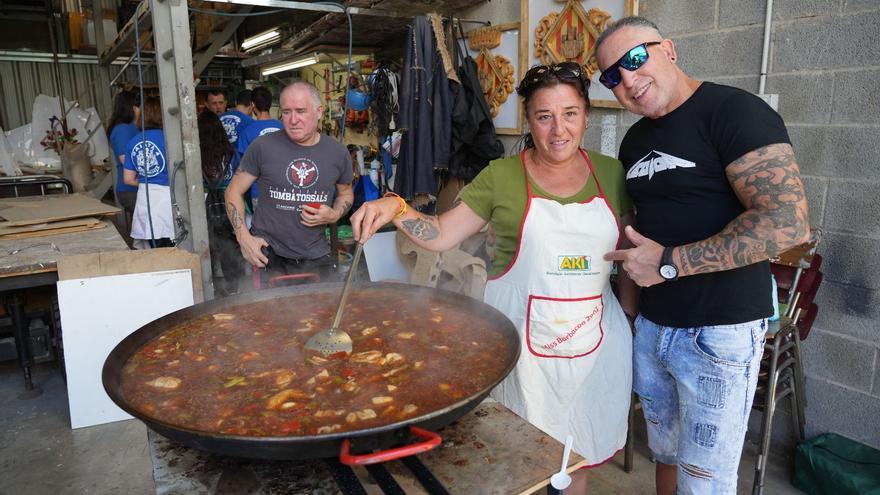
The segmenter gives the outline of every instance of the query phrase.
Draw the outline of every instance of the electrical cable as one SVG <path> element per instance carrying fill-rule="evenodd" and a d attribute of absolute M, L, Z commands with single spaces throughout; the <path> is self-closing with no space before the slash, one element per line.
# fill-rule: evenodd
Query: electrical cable
<path fill-rule="evenodd" d="M 146 149 L 145 110 L 145 104 L 143 74 L 143 68 L 141 58 L 139 27 L 139 18 L 138 11 L 146 0 L 143 0 L 135 10 L 134 21 L 136 62 L 138 70 L 139 92 L 140 108 L 141 148 L 140 153 L 141 161 L 144 165 L 144 183 L 148 218 L 150 230 L 150 239 L 151 247 L 155 247 L 156 240 L 152 218 L 149 185 L 149 164 L 146 159 Z M 134 164 L 137 171 L 137 164 Z"/>
<path fill-rule="evenodd" d="M 349 33 L 349 38 L 347 58 L 347 71 L 345 87 L 346 89 L 346 96 L 342 114 L 342 120 L 340 126 L 340 142 L 344 141 L 345 133 L 345 123 L 348 111 L 350 107 L 350 102 L 348 96 L 347 97 L 348 80 L 351 75 L 352 71 L 353 45 L 353 27 L 350 13 L 347 6 L 336 2 L 314 2 L 317 4 L 333 6 L 341 9 L 346 14 Z"/>
<path fill-rule="evenodd" d="M 198 8 L 189 7 L 189 11 L 197 12 L 202 14 L 219 16 L 224 17 L 245 17 L 267 15 L 274 14 L 280 12 L 287 11 L 290 9 L 275 9 L 267 11 L 256 12 L 246 13 L 231 13 L 200 9 Z"/>

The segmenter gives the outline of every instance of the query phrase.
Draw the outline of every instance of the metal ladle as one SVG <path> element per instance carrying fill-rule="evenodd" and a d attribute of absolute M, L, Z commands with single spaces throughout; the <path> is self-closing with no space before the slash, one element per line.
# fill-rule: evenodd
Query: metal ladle
<path fill-rule="evenodd" d="M 319 352 L 326 356 L 338 353 L 343 352 L 347 355 L 352 353 L 352 340 L 349 334 L 339 328 L 341 317 L 349 295 L 352 281 L 362 254 L 363 245 L 358 241 L 355 251 L 352 262 L 347 275 L 332 324 L 329 329 L 319 332 L 312 336 L 305 344 L 305 349 L 313 351 Z"/>

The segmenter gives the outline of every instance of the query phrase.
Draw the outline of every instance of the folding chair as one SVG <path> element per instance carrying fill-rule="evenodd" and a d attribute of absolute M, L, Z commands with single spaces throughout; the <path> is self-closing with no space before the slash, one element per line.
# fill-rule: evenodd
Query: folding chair
<path fill-rule="evenodd" d="M 818 311 L 818 306 L 813 302 L 823 278 L 821 271 L 822 257 L 814 253 L 822 232 L 815 231 L 810 241 L 794 248 L 771 260 L 771 269 L 777 281 L 778 290 L 784 303 L 780 305 L 782 315 L 778 321 L 769 322 L 753 408 L 762 411 L 761 441 L 756 464 L 752 494 L 763 494 L 763 485 L 772 434 L 773 417 L 778 405 L 787 398 L 791 409 L 792 433 L 797 441 L 803 441 L 805 434 L 805 383 L 800 342 L 807 337 Z"/>

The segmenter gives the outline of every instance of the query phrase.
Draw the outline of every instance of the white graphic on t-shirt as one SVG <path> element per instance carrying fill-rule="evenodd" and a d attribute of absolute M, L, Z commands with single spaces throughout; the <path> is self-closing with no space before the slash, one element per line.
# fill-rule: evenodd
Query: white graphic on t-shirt
<path fill-rule="evenodd" d="M 241 122 L 241 118 L 236 115 L 230 115 L 232 114 L 221 117 L 221 121 L 230 143 L 235 143 L 237 140 L 237 127 Z"/>
<path fill-rule="evenodd" d="M 131 154 L 134 158 L 135 163 L 138 173 L 143 176 L 150 178 L 157 176 L 165 169 L 166 163 L 164 155 L 158 146 L 154 143 L 150 141 L 141 141 L 136 143 L 132 149 Z"/>
<path fill-rule="evenodd" d="M 327 203 L 329 199 L 327 192 L 294 192 L 276 188 L 269 186 L 269 197 L 279 201 L 303 203 Z M 291 210 L 301 209 L 301 204 L 291 206 L 278 204 L 275 208 Z"/>
<path fill-rule="evenodd" d="M 301 158 L 293 161 L 289 164 L 288 169 L 287 178 L 291 185 L 297 188 L 309 188 L 316 184 L 319 176 L 318 168 L 314 162 L 307 158 Z"/>
<path fill-rule="evenodd" d="M 626 175 L 627 180 L 648 175 L 649 181 L 656 172 L 675 169 L 676 168 L 692 168 L 696 167 L 696 163 L 654 150 L 652 150 L 629 169 Z"/>
<path fill-rule="evenodd" d="M 271 127 L 261 130 L 258 137 L 261 136 L 271 133 L 279 131 L 281 129 L 274 127 Z"/>

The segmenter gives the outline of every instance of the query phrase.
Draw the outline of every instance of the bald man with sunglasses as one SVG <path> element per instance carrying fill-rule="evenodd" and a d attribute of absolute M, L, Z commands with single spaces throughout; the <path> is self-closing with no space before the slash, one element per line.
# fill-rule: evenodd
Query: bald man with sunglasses
<path fill-rule="evenodd" d="M 626 17 L 611 25 L 597 40 L 595 50 L 602 82 L 628 111 L 645 116 L 629 129 L 618 154 L 626 172 L 626 188 L 636 207 L 635 225 L 625 230 L 634 247 L 610 252 L 604 258 L 621 262 L 624 269 L 641 288 L 639 314 L 636 320 L 633 356 L 635 392 L 640 396 L 648 429 L 649 445 L 656 460 L 657 494 L 735 494 L 739 461 L 755 388 L 768 316 L 773 313 L 768 259 L 808 239 L 809 232 L 806 195 L 782 118 L 759 98 L 741 89 L 695 80 L 679 69 L 675 44 L 662 36 L 655 24 L 641 17 Z"/>

